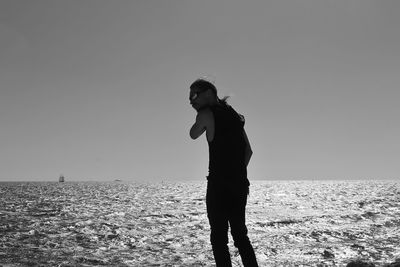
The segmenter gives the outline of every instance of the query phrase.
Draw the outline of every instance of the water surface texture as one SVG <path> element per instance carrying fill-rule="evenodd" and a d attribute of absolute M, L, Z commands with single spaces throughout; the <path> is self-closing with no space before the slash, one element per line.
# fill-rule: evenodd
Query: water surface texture
<path fill-rule="evenodd" d="M 209 237 L 210 232 L 205 207 L 205 181 L 186 182 L 132 183 L 117 182 L 15 183 L 0 183 L 0 265 L 7 266 L 214 266 Z M 350 260 L 359 259 L 373 262 L 379 267 L 400 258 L 400 184 L 393 181 L 252 181 L 247 210 L 247 223 L 249 232 L 260 266 L 345 266 Z M 230 249 L 234 266 L 242 266 L 239 255 L 230 237 Z"/>

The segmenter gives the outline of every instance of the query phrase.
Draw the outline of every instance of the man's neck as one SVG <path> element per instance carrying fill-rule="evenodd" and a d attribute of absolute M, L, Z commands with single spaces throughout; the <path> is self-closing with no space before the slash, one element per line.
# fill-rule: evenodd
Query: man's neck
<path fill-rule="evenodd" d="M 219 100 L 217 99 L 212 99 L 214 100 L 210 101 L 209 106 L 221 106 L 221 104 Z"/>

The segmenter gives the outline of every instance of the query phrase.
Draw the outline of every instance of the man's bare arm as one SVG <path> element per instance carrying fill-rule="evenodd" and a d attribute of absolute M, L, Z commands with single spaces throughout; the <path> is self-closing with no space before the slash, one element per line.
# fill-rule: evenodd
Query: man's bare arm
<path fill-rule="evenodd" d="M 243 128 L 243 133 L 245 141 L 246 146 L 245 151 L 245 166 L 249 166 L 248 165 L 252 156 L 253 152 L 251 148 L 251 146 L 246 133 L 244 129 Z"/>
<path fill-rule="evenodd" d="M 196 139 L 203 134 L 206 129 L 206 125 L 204 122 L 204 120 L 200 114 L 201 113 L 197 113 L 196 118 L 196 120 L 192 127 L 191 126 L 190 132 L 190 136 L 192 139 Z"/>
<path fill-rule="evenodd" d="M 196 139 L 204 133 L 205 131 L 209 132 L 211 127 L 212 114 L 210 110 L 209 109 L 205 109 L 199 111 L 196 116 L 196 120 L 190 130 L 190 136 L 192 139 Z M 208 132 L 207 134 L 208 139 L 209 137 L 209 133 Z"/>

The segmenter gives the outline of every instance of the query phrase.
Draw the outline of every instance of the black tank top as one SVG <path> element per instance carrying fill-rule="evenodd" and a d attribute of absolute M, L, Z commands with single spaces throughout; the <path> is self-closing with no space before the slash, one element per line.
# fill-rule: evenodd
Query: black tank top
<path fill-rule="evenodd" d="M 208 142 L 209 146 L 209 173 L 208 180 L 219 184 L 223 184 L 227 183 L 242 186 L 248 186 L 247 171 L 245 163 L 245 151 L 246 145 L 243 132 L 244 126 L 244 117 L 240 115 L 229 105 L 217 105 L 210 107 L 214 115 L 215 129 L 214 137 L 212 141 Z"/>

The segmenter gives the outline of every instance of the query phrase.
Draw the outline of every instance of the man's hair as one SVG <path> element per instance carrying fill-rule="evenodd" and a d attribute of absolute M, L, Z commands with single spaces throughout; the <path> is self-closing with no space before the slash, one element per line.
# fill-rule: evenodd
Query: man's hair
<path fill-rule="evenodd" d="M 221 99 L 218 96 L 217 90 L 214 84 L 207 80 L 202 78 L 198 78 L 200 79 L 195 80 L 190 86 L 191 89 L 196 88 L 200 89 L 201 91 L 205 91 L 210 89 L 214 94 L 216 98 L 220 101 L 221 104 L 227 105 L 227 100 L 229 97 L 230 96 L 226 96 Z"/>

